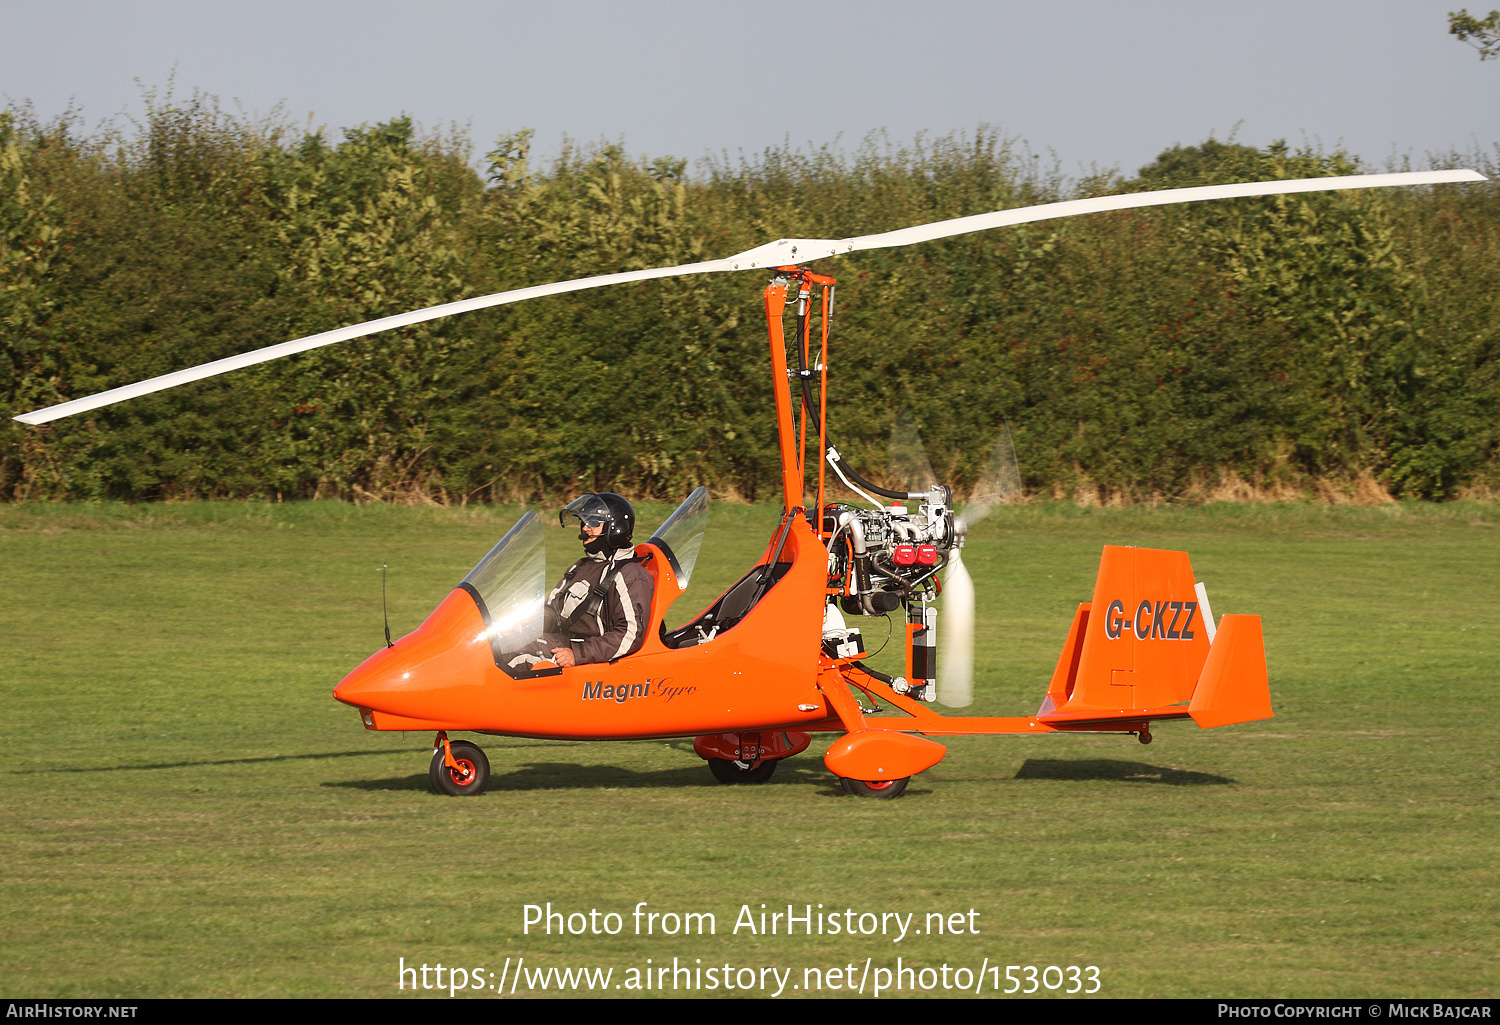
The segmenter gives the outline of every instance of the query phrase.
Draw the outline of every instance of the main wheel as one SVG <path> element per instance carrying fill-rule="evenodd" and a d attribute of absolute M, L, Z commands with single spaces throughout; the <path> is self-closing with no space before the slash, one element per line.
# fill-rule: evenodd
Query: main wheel
<path fill-rule="evenodd" d="M 764 760 L 756 768 L 750 768 L 742 763 L 727 759 L 711 758 L 706 760 L 712 773 L 719 782 L 727 784 L 744 783 L 762 783 L 769 779 L 775 771 L 777 760 L 773 759 Z"/>
<path fill-rule="evenodd" d="M 848 795 L 884 799 L 893 799 L 900 796 L 905 790 L 911 777 L 890 780 L 862 781 L 840 777 L 840 784 Z"/>
<path fill-rule="evenodd" d="M 430 779 L 435 792 L 451 796 L 473 796 L 483 791 L 489 779 L 490 768 L 486 755 L 477 745 L 464 741 L 450 742 L 450 750 L 459 768 L 455 770 L 445 765 L 444 752 L 440 746 L 435 752 L 430 767 Z"/>

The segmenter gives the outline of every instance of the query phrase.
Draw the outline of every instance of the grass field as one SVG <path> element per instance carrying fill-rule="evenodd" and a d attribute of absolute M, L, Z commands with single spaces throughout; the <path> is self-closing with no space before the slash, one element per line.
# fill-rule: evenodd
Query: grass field
<path fill-rule="evenodd" d="M 1034 712 L 1076 603 L 1088 598 L 1102 542 L 1185 548 L 1217 611 L 1263 615 L 1276 719 L 1212 731 L 1164 723 L 1148 748 L 1127 737 L 953 738 L 947 758 L 894 803 L 844 797 L 821 762 L 826 736 L 760 787 L 720 787 L 684 741 L 603 744 L 482 739 L 496 772 L 489 791 L 473 800 L 439 798 L 427 790 L 428 735 L 367 733 L 329 689 L 381 642 L 379 564 L 389 563 L 392 630 L 410 631 L 512 522 L 515 509 L 444 510 L 308 505 L 0 506 L 4 725 L 0 799 L 0 996 L 398 996 L 398 961 L 493 971 L 524 955 L 528 967 L 613 967 L 611 996 L 627 970 L 667 964 L 792 969 L 783 996 L 802 995 L 803 968 L 991 965 L 1098 966 L 1101 996 L 1495 996 L 1500 992 L 1496 725 L 1500 718 L 1500 509 L 1487 505 L 1090 510 L 1036 505 L 994 515 L 965 552 L 981 592 L 976 715 Z M 882 913 L 977 912 L 978 935 L 766 936 L 730 933 L 742 905 Z M 695 611 L 754 561 L 776 518 L 772 507 L 716 506 L 702 560 L 673 620 Z M 549 902 L 557 910 L 624 914 L 620 936 L 522 935 L 523 904 Z M 716 936 L 633 936 L 629 912 L 642 900 L 655 912 L 714 912 Z M 550 560 L 560 572 L 577 543 L 558 529 Z"/>

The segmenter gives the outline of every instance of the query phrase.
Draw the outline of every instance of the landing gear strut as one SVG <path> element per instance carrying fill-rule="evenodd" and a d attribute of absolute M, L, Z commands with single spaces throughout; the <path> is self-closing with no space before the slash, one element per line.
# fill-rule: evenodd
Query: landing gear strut
<path fill-rule="evenodd" d="M 434 792 L 451 796 L 472 796 L 481 793 L 487 784 L 490 773 L 489 761 L 480 747 L 467 741 L 449 742 L 445 732 L 440 732 L 436 739 L 429 773 Z"/>

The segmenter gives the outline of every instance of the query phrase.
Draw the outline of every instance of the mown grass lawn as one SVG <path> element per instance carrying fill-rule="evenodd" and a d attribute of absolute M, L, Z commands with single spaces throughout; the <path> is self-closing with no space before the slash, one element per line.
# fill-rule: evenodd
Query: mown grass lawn
<path fill-rule="evenodd" d="M 544 967 L 613 967 L 612 986 L 647 963 L 791 969 L 785 997 L 810 968 L 1011 965 L 1098 966 L 1102 996 L 1491 996 L 1500 991 L 1496 726 L 1500 724 L 1500 511 L 1484 504 L 1347 509 L 1289 506 L 1099 511 L 1036 505 L 995 514 L 965 553 L 981 592 L 976 715 L 1034 712 L 1076 603 L 1087 599 L 1103 542 L 1187 549 L 1217 611 L 1263 615 L 1276 719 L 1217 731 L 1165 723 L 1150 747 L 1126 737 L 953 738 L 946 758 L 893 803 L 845 798 L 821 763 L 826 737 L 760 787 L 720 787 L 684 741 L 603 744 L 480 738 L 495 768 L 490 791 L 470 801 L 436 797 L 426 786 L 430 735 L 369 734 L 329 690 L 381 642 L 379 564 L 389 563 L 392 630 L 411 630 L 508 526 L 517 511 L 208 503 L 158 506 L 11 506 L 0 508 L 0 689 L 5 709 L 0 768 L 0 994 L 8 996 L 397 996 L 397 961 L 499 972 L 508 957 Z M 978 935 L 763 936 L 731 931 L 741 906 L 906 914 L 977 911 Z M 775 507 L 716 506 L 697 573 L 672 619 L 684 620 L 753 562 L 777 517 Z M 620 936 L 522 935 L 523 905 L 550 902 L 555 910 L 625 914 Z M 632 936 L 629 913 L 642 900 L 650 910 L 715 913 L 715 936 Z M 577 543 L 557 529 L 550 560 L 560 572 Z M 666 514 L 665 506 L 640 510 L 647 526 Z"/>

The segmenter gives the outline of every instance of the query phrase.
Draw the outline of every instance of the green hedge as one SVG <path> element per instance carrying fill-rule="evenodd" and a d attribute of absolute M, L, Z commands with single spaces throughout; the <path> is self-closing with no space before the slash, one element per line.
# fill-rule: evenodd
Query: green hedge
<path fill-rule="evenodd" d="M 845 257 L 816 268 L 840 278 L 831 365 L 833 439 L 869 474 L 881 471 L 889 426 L 904 408 L 922 430 L 937 470 L 961 485 L 974 479 L 999 422 L 1009 421 L 1030 490 L 1113 501 L 1229 494 L 1354 494 L 1360 489 L 1433 499 L 1496 488 L 1500 403 L 1493 296 L 1500 293 L 1500 199 L 1489 185 L 1268 198 L 1099 215 Z M 79 136 L 73 125 L 0 114 L 0 356 L 6 409 L 13 413 L 348 323 L 504 288 L 727 255 L 780 236 L 841 237 L 1071 196 L 1364 170 L 1352 157 L 1210 142 L 1169 151 L 1137 175 L 1063 183 L 989 130 L 899 148 L 872 142 L 853 154 L 773 150 L 738 163 L 635 159 L 616 146 L 571 148 L 545 169 L 530 166 L 528 132 L 501 139 L 480 177 L 460 140 L 419 138 L 406 120 L 346 131 L 341 142 L 235 119 L 204 101 L 151 107 L 136 136 Z M 339 497 L 468 501 L 557 495 L 587 487 L 669 498 L 699 483 L 754 499 L 778 486 L 758 274 L 655 281 L 535 301 L 334 346 L 42 427 L 0 426 L 0 491 L 6 498 Z"/>

